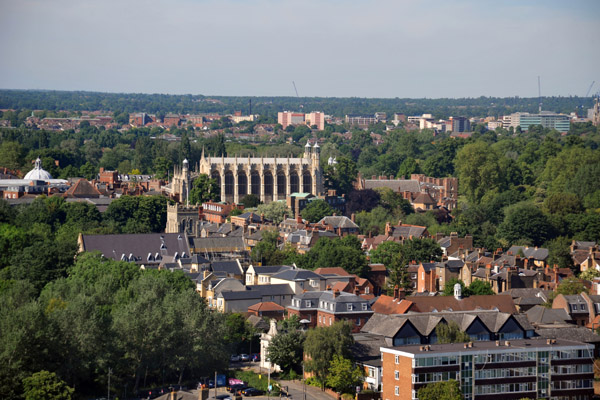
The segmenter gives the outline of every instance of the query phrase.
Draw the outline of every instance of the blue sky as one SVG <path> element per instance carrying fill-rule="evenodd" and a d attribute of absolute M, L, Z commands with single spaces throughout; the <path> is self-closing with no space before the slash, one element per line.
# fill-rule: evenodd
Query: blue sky
<path fill-rule="evenodd" d="M 600 89 L 600 52 L 597 40 L 600 23 L 600 1 L 495 1 L 303 0 L 0 0 L 0 88 L 79 90 L 181 94 L 294 96 L 293 80 L 301 96 L 351 97 L 420 97 L 537 96 L 537 75 L 541 76 L 543 95 L 584 95 L 592 81 L 597 81 L 593 93 Z"/>

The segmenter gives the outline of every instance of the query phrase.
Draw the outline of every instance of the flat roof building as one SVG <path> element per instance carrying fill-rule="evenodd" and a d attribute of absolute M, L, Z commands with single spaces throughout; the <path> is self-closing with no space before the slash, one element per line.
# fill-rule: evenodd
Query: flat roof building
<path fill-rule="evenodd" d="M 560 132 L 565 133 L 569 131 L 570 127 L 570 118 L 568 115 L 542 111 L 540 114 L 518 113 L 511 114 L 511 121 L 510 126 L 516 129 L 516 127 L 520 126 L 521 130 L 524 131 L 528 130 L 531 125 L 540 125 L 545 128 L 554 129 Z"/>
<path fill-rule="evenodd" d="M 381 347 L 382 359 L 382 400 L 418 399 L 418 390 L 429 383 L 452 380 L 458 381 L 465 400 L 496 399 L 509 400 L 527 398 L 542 398 L 559 400 L 591 399 L 594 394 L 593 384 L 594 376 L 593 346 L 579 342 L 559 339 L 525 339 L 506 341 L 491 341 L 394 347 Z"/>

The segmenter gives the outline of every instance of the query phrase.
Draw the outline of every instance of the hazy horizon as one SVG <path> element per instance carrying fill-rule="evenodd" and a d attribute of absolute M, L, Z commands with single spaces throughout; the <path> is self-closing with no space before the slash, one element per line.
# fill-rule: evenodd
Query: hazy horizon
<path fill-rule="evenodd" d="M 0 50 L 4 56 L 0 68 L 0 87 L 19 90 L 47 90 L 219 96 L 295 97 L 294 81 L 300 97 L 453 99 L 487 97 L 537 98 L 540 75 L 542 96 L 584 96 L 593 81 L 597 81 L 589 94 L 595 94 L 600 87 L 600 54 L 593 43 L 600 21 L 600 1 L 586 0 L 566 2 L 535 0 L 525 2 L 514 0 L 499 2 L 469 0 L 449 1 L 289 0 L 152 0 L 106 1 L 42 0 L 0 1 Z"/>

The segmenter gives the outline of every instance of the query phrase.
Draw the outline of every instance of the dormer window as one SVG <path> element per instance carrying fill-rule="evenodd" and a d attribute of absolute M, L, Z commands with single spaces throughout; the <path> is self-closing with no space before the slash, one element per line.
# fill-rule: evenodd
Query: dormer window
<path fill-rule="evenodd" d="M 353 305 L 351 304 L 347 304 L 347 309 L 348 311 L 352 311 L 353 309 Z"/>
<path fill-rule="evenodd" d="M 310 308 L 311 306 L 311 302 L 310 300 L 306 300 L 305 303 L 305 307 Z"/>
<path fill-rule="evenodd" d="M 365 311 L 366 311 L 368 306 L 367 307 L 367 303 L 362 303 L 362 310 Z"/>
<path fill-rule="evenodd" d="M 150 253 L 148 253 L 147 257 L 147 261 L 153 261 L 154 259 L 153 255 Z"/>

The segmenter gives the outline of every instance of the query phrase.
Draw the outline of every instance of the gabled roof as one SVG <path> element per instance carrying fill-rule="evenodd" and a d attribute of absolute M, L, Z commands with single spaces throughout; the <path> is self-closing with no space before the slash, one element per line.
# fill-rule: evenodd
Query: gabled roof
<path fill-rule="evenodd" d="M 414 204 L 433 204 L 433 205 L 437 204 L 428 193 L 420 193 L 413 201 Z"/>
<path fill-rule="evenodd" d="M 334 275 L 347 276 L 352 276 L 341 267 L 327 267 L 325 268 L 318 268 L 314 270 L 315 273 L 321 275 Z"/>
<path fill-rule="evenodd" d="M 96 198 L 101 196 L 101 192 L 92 185 L 85 179 L 80 179 L 65 192 L 65 197 L 74 197 L 83 198 L 92 197 L 96 197 Z"/>
<path fill-rule="evenodd" d="M 347 217 L 343 216 L 326 216 L 319 221 L 318 224 L 331 226 L 335 229 L 339 228 L 346 229 L 358 229 L 358 225 L 351 220 Z"/>
<path fill-rule="evenodd" d="M 368 265 L 372 272 L 378 271 L 379 272 L 387 272 L 387 270 L 384 264 L 368 264 Z"/>
<path fill-rule="evenodd" d="M 404 225 L 392 227 L 392 237 L 399 237 L 408 238 L 412 237 L 415 238 L 419 238 L 425 235 L 427 228 L 423 226 L 409 225 Z"/>
<path fill-rule="evenodd" d="M 250 306 L 248 308 L 249 311 L 264 312 L 274 312 L 272 311 L 282 312 L 286 309 L 280 305 L 277 304 L 269 301 L 270 302 L 260 302 Z"/>
<path fill-rule="evenodd" d="M 553 309 L 544 307 L 540 305 L 536 305 L 526 312 L 525 313 L 530 323 L 538 325 L 543 324 L 563 324 L 572 321 L 572 319 L 568 313 L 563 309 Z"/>

